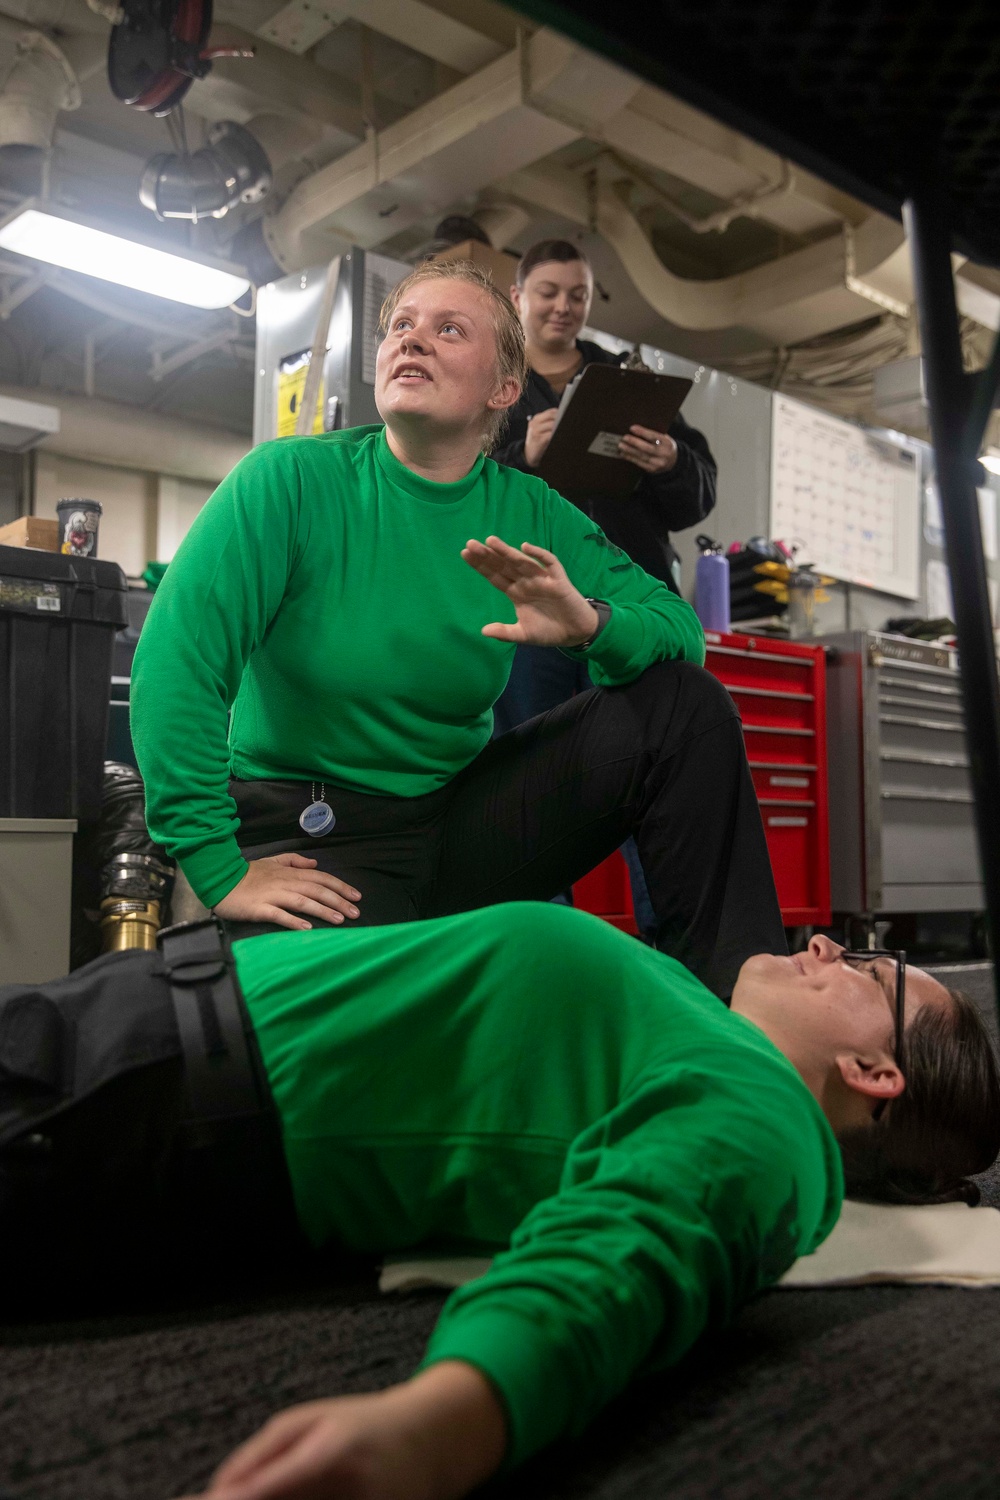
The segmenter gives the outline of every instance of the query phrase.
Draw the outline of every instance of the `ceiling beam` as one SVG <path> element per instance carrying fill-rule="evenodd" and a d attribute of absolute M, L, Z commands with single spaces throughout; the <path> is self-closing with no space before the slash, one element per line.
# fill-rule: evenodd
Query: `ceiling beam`
<path fill-rule="evenodd" d="M 220 25 L 213 28 L 210 44 L 252 47 L 255 55 L 250 59 L 216 59 L 208 77 L 193 84 L 185 100 L 185 107 L 212 120 L 220 118 L 220 111 L 233 111 L 246 119 L 263 110 L 305 117 L 316 126 L 331 127 L 358 142 L 365 134 L 360 101 L 345 97 L 345 87 L 335 74 L 235 26 Z"/>
<path fill-rule="evenodd" d="M 738 198 L 772 184 L 779 184 L 788 171 L 788 164 L 777 154 L 651 85 L 643 85 L 617 119 L 607 122 L 603 138 L 619 150 L 647 164 L 659 168 L 725 200 Z M 842 222 L 858 225 L 868 217 L 867 207 L 795 164 L 792 168 L 791 192 L 776 195 L 756 209 L 756 216 L 794 233 L 805 233 Z"/>
<path fill-rule="evenodd" d="M 458 19 L 443 13 L 422 0 L 333 0 L 325 4 L 312 0 L 292 0 L 258 28 L 257 35 L 278 46 L 299 54 L 308 50 L 344 20 L 353 19 L 423 55 L 466 75 L 490 63 L 505 50 L 501 44 Z"/>
<path fill-rule="evenodd" d="M 236 338 L 236 331 L 231 328 L 219 330 L 201 339 L 189 344 L 164 357 L 158 349 L 154 349 L 149 375 L 154 381 L 159 382 L 171 373 L 205 354 L 224 347 Z"/>
<path fill-rule="evenodd" d="M 426 219 L 470 193 L 480 191 L 505 172 L 516 171 L 578 138 L 621 110 L 638 86 L 629 74 L 551 33 L 541 30 L 515 49 L 459 82 L 298 184 L 275 215 L 265 217 L 261 228 L 273 258 L 288 271 L 316 263 L 324 253 L 335 253 L 332 237 L 366 246 L 382 243 L 389 233 Z"/>

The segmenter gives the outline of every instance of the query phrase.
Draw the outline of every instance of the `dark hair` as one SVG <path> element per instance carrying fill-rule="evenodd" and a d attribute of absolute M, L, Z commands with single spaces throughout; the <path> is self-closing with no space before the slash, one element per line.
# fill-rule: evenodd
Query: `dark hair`
<path fill-rule="evenodd" d="M 531 246 L 520 259 L 515 276 L 516 286 L 522 287 L 531 271 L 538 265 L 548 262 L 556 262 L 564 264 L 579 261 L 589 267 L 589 261 L 582 247 L 564 239 L 544 239 Z"/>
<path fill-rule="evenodd" d="M 979 1191 L 969 1175 L 987 1170 L 1000 1150 L 1000 1077 L 991 1037 L 973 1002 L 959 991 L 950 991 L 951 1008 L 923 1007 L 906 1029 L 902 1057 L 907 1086 L 878 1123 L 842 1132 L 839 1142 L 844 1163 L 846 1196 L 894 1204 L 937 1203 L 951 1201 L 979 1202 Z"/>

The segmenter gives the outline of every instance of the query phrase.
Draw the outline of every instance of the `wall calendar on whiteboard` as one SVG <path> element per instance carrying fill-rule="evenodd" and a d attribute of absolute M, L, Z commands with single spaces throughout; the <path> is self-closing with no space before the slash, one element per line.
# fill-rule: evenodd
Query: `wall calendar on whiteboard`
<path fill-rule="evenodd" d="M 797 558 L 838 579 L 914 600 L 919 596 L 920 485 L 918 457 L 914 448 L 887 441 L 847 422 L 777 394 L 772 402 L 771 501 L 770 536 L 797 547 Z"/>

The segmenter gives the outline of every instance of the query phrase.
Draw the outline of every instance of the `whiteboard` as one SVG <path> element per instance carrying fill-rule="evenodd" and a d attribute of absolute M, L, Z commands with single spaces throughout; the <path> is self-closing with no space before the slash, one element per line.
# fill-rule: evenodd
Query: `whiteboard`
<path fill-rule="evenodd" d="M 889 442 L 850 423 L 777 394 L 772 402 L 771 493 L 770 536 L 798 547 L 796 556 L 835 578 L 911 599 L 919 597 L 920 482 L 917 449 L 901 443 Z"/>

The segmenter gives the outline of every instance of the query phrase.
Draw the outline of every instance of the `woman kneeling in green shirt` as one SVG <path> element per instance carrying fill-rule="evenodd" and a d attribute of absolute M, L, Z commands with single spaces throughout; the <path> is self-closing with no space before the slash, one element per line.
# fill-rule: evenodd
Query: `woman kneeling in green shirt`
<path fill-rule="evenodd" d="M 676 954 L 718 995 L 727 996 L 745 957 L 785 941 L 736 706 L 703 668 L 704 639 L 691 607 L 629 560 L 590 519 L 532 475 L 499 466 L 485 456 L 525 376 L 523 332 L 509 301 L 472 265 L 431 263 L 408 276 L 386 301 L 375 396 L 386 425 L 262 444 L 240 463 L 205 506 L 165 574 L 144 627 L 133 670 L 132 723 L 151 832 L 178 859 L 196 893 L 243 937 L 283 927 L 374 925 L 556 895 L 635 834 L 657 918 L 657 945 Z M 490 743 L 494 711 L 519 642 L 560 648 L 586 661 L 596 688 Z"/>

